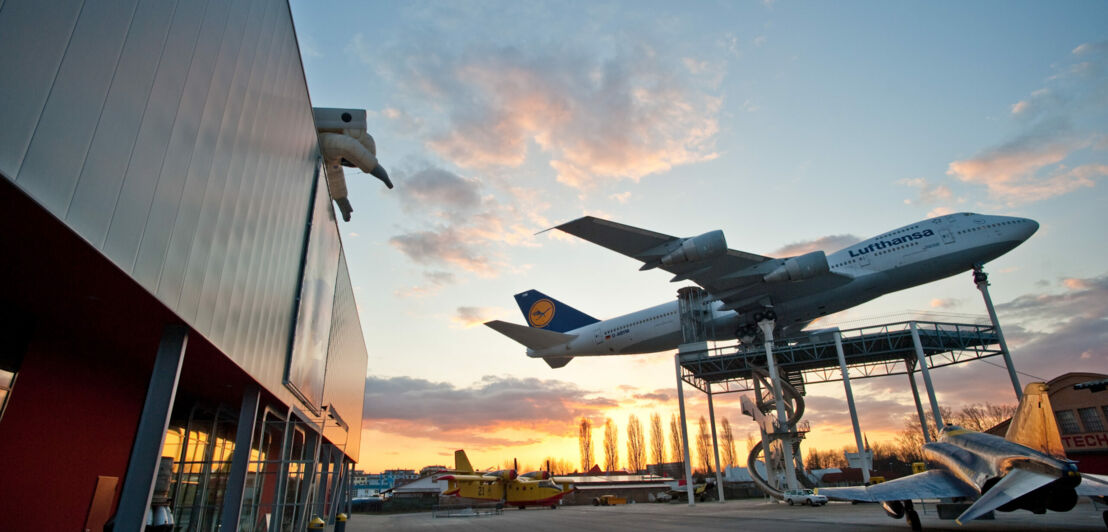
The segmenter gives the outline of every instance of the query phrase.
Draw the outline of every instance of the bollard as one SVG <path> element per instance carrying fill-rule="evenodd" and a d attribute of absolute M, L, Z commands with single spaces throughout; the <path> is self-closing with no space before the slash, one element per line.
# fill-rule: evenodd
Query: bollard
<path fill-rule="evenodd" d="M 324 530 L 325 526 L 325 522 L 317 516 L 312 519 L 308 525 L 307 530 Z"/>
<path fill-rule="evenodd" d="M 348 516 L 344 513 L 338 513 L 335 519 L 335 523 L 334 532 L 345 532 L 346 523 Z"/>

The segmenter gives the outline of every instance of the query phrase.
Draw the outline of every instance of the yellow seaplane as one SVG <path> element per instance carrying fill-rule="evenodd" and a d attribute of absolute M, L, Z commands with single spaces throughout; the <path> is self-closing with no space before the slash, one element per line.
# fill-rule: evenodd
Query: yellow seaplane
<path fill-rule="evenodd" d="M 450 483 L 443 495 L 470 499 L 495 501 L 505 506 L 515 506 L 522 510 L 529 506 L 546 506 L 556 510 L 561 499 L 574 489 L 568 484 L 560 485 L 554 482 L 548 471 L 538 471 L 518 475 L 515 469 L 484 472 L 475 471 L 463 450 L 456 450 L 455 455 L 455 468 L 453 472 L 436 478 L 439 480 L 446 480 Z"/>

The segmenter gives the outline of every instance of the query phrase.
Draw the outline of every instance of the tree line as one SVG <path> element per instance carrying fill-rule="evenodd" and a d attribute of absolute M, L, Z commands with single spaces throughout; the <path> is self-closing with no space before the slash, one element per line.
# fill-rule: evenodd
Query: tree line
<path fill-rule="evenodd" d="M 649 418 L 649 441 L 641 420 L 634 414 L 629 415 L 626 425 L 625 453 L 622 458 L 618 425 L 610 418 L 605 418 L 603 425 L 603 438 L 600 449 L 603 457 L 602 463 L 596 461 L 597 450 L 593 438 L 593 423 L 588 417 L 581 417 L 577 422 L 581 471 L 588 471 L 595 465 L 600 465 L 604 471 L 620 471 L 622 463 L 628 471 L 645 472 L 647 465 L 671 462 L 684 463 L 684 443 L 678 414 L 671 413 L 668 425 L 668 446 L 662 416 L 654 411 Z M 701 416 L 698 421 L 698 430 L 693 441 L 695 450 L 695 471 L 702 473 L 715 471 L 710 428 L 705 416 Z M 728 418 L 722 418 L 719 439 L 721 468 L 738 466 L 738 456 L 735 451 L 734 433 Z"/>

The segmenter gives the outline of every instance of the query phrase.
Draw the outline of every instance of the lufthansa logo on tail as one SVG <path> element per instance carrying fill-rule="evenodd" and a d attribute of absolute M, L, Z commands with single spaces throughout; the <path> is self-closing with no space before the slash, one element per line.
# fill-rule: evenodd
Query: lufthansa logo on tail
<path fill-rule="evenodd" d="M 549 324 L 553 317 L 555 312 L 554 303 L 548 299 L 541 299 L 532 304 L 528 313 L 528 320 L 531 326 L 541 328 Z"/>

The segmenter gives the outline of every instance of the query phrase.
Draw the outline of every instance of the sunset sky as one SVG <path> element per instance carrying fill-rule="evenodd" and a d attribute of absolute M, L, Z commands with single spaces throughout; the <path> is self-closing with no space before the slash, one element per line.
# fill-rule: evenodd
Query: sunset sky
<path fill-rule="evenodd" d="M 1108 368 L 1108 192 L 1108 4 L 1101 2 L 953 2 L 922 4 L 878 2 L 328 2 L 294 1 L 291 5 L 314 106 L 366 108 L 381 160 L 397 187 L 388 191 L 375 179 L 347 169 L 354 220 L 340 224 L 370 356 L 360 467 L 368 471 L 452 463 L 453 450 L 463 448 L 479 469 L 512 459 L 535 467 L 548 455 L 579 464 L 575 420 L 587 415 L 599 427 L 608 416 L 620 427 L 621 459 L 628 414 L 647 420 L 654 410 L 666 420 L 677 408 L 673 354 L 576 359 L 558 371 L 524 355 L 524 347 L 479 324 L 493 318 L 523 323 L 512 295 L 533 287 L 602 319 L 671 300 L 679 286 L 661 271 L 640 272 L 634 260 L 546 228 L 589 214 L 681 237 L 722 228 L 731 248 L 779 257 L 816 245 L 830 250 L 933 215 L 962 211 L 1030 217 L 1042 227 L 1027 243 L 988 265 L 994 299 L 1023 381 Z M 886 296 L 832 318 L 830 324 L 915 310 L 984 315 L 982 300 L 967 274 Z M 914 410 L 904 375 L 855 382 L 862 427 L 873 442 L 893 435 Z M 971 402 L 1015 403 L 1005 370 L 984 361 L 933 372 L 941 405 L 956 408 Z M 853 442 L 841 384 L 808 387 L 809 447 L 836 448 Z M 744 458 L 746 434 L 757 429 L 740 411 L 737 393 L 716 397 L 716 416 L 730 418 Z M 691 432 L 707 408 L 705 395 L 686 387 Z"/>

